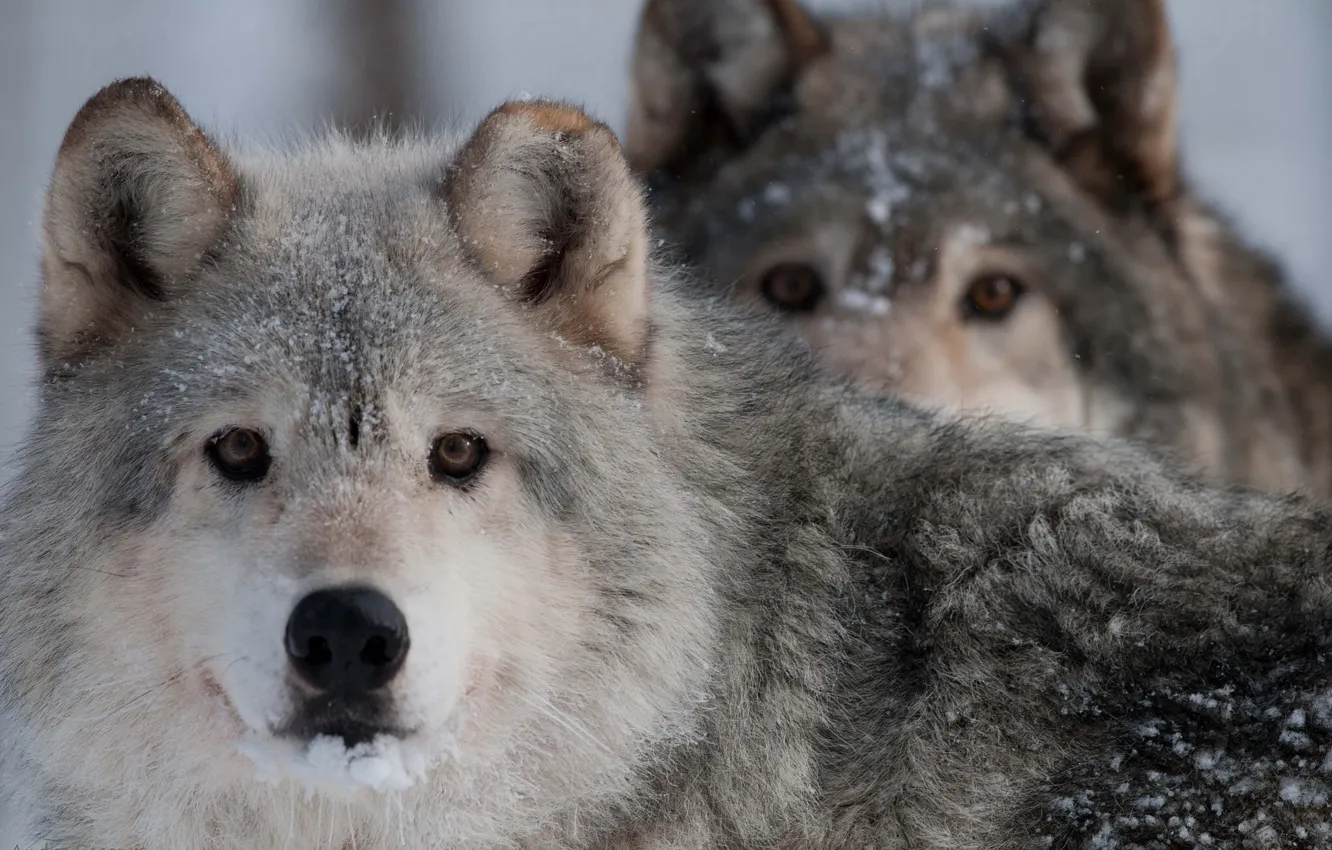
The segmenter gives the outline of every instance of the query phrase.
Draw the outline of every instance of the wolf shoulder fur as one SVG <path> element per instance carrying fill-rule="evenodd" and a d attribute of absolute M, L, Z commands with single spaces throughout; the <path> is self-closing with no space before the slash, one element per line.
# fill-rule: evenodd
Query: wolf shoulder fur
<path fill-rule="evenodd" d="M 1177 148 L 1175 66 L 1164 0 L 1023 0 L 996 12 L 931 1 L 894 14 L 883 4 L 815 18 L 793 0 L 649 0 L 639 32 L 626 145 L 632 162 L 657 184 L 655 217 L 671 243 L 737 300 L 779 313 L 829 367 L 871 393 L 888 389 L 949 412 L 994 412 L 1032 423 L 1147 440 L 1216 480 L 1332 494 L 1332 348 L 1273 260 L 1255 248 L 1185 180 Z"/>
<path fill-rule="evenodd" d="M 774 324 L 694 293 L 650 260 L 642 197 L 611 133 L 574 108 L 536 101 L 500 107 L 466 142 L 325 140 L 284 155 L 224 151 L 152 80 L 109 85 L 79 112 L 59 152 L 45 218 L 40 405 L 0 521 L 0 838 L 8 845 L 322 850 L 352 848 L 977 848 L 1174 845 L 1190 836 L 1231 847 L 1332 841 L 1324 755 L 1331 745 L 1332 515 L 1304 501 L 1204 488 L 1130 448 L 992 423 L 945 422 L 891 400 L 863 399 L 824 379 L 812 359 Z"/>

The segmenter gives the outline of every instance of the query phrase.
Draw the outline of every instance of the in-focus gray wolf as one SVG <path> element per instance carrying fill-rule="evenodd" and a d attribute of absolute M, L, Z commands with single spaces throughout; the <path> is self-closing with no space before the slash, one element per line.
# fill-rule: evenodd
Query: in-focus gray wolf
<path fill-rule="evenodd" d="M 815 20 L 792 0 L 650 0 L 639 31 L 626 145 L 632 164 L 654 178 L 656 217 L 672 244 L 740 300 L 777 309 L 827 365 L 871 390 L 888 390 L 951 411 L 993 411 L 1044 425 L 1151 440 L 1214 477 L 1274 489 L 1300 486 L 1332 494 L 1332 347 L 1311 323 L 1276 263 L 1252 247 L 1185 182 L 1177 153 L 1174 61 L 1163 0 L 1037 0 L 994 12 L 935 4 L 897 15 L 883 8 Z"/>
<path fill-rule="evenodd" d="M 1332 515 L 1303 501 L 1205 489 L 1123 445 L 1021 430 L 1016 424 L 949 422 L 832 384 L 778 323 L 690 293 L 650 258 L 644 202 L 613 134 L 575 108 L 535 100 L 501 106 L 461 146 L 441 139 L 310 142 L 287 154 L 222 149 L 151 79 L 113 83 L 78 112 L 58 153 L 45 213 L 40 405 L 0 527 L 0 773 L 4 842 L 141 848 L 548 848 L 620 850 L 939 848 L 1244 845 L 1332 842 L 1325 755 L 1332 744 Z"/>

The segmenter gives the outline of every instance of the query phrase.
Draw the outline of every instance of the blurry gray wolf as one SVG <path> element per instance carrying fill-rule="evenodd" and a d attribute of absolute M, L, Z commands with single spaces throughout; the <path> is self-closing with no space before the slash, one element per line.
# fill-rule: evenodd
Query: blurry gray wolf
<path fill-rule="evenodd" d="M 41 406 L 0 524 L 0 786 L 4 846 L 338 850 L 365 848 L 841 849 L 1320 844 L 1332 840 L 1325 753 L 1332 744 L 1332 515 L 1301 501 L 1205 489 L 1125 446 L 1001 425 L 952 423 L 831 384 L 777 323 L 692 294 L 650 257 L 643 198 L 612 133 L 574 108 L 536 100 L 501 106 L 460 146 L 443 139 L 308 142 L 289 154 L 222 149 L 151 79 L 113 83 L 78 112 L 58 152 L 44 219 Z"/>
<path fill-rule="evenodd" d="M 999 413 L 1038 424 L 1149 440 L 1216 479 L 1332 494 L 1332 348 L 1306 316 L 1275 262 L 1253 248 L 1187 185 L 1178 162 L 1174 63 L 1163 0 L 1038 0 L 995 12 L 932 4 L 898 15 L 882 9 L 815 20 L 793 0 L 653 0 L 646 5 L 638 38 L 626 148 L 635 168 L 654 177 L 656 216 L 671 244 L 741 301 L 777 310 L 830 368 L 870 390 L 890 389 L 941 410 Z"/>

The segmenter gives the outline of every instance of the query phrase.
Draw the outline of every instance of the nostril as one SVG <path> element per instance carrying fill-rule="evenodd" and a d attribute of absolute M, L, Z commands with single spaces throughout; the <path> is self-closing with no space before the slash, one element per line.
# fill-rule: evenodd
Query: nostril
<path fill-rule="evenodd" d="M 317 665 L 326 665 L 332 660 L 332 650 L 326 638 L 316 635 L 309 638 L 300 657 L 308 664 Z"/>
<path fill-rule="evenodd" d="M 409 645 L 406 619 L 393 602 L 379 591 L 364 587 L 343 587 L 317 591 L 302 599 L 294 608 L 288 620 L 285 643 L 290 665 L 296 674 L 308 684 L 322 691 L 350 694 L 361 693 L 383 687 L 398 673 L 404 662 Z"/>
<path fill-rule="evenodd" d="M 375 635 L 368 640 L 361 652 L 360 656 L 362 663 L 373 666 L 383 666 L 393 663 L 396 653 L 391 651 L 388 639 L 380 635 Z"/>

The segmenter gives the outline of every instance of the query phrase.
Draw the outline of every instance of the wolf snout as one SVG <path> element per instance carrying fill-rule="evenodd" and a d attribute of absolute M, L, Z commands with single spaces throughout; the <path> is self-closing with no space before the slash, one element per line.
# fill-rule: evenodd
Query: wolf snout
<path fill-rule="evenodd" d="M 342 587 L 317 590 L 300 600 L 293 609 L 286 627 L 285 646 L 291 667 L 304 682 L 321 692 L 352 696 L 383 688 L 401 669 L 409 648 L 408 626 L 403 613 L 384 593 L 369 587 Z"/>

